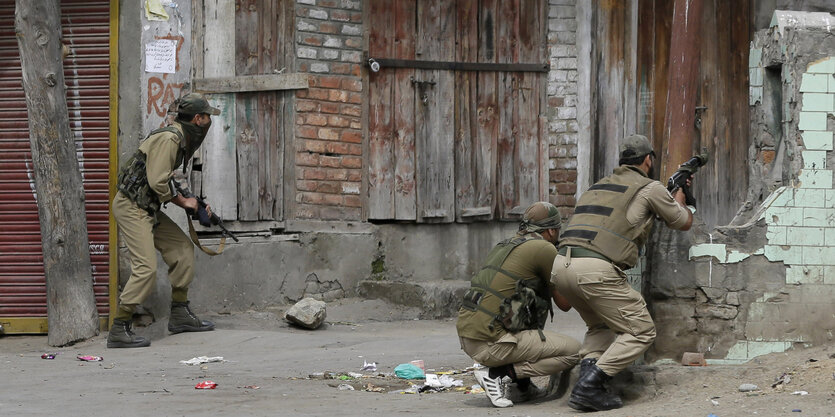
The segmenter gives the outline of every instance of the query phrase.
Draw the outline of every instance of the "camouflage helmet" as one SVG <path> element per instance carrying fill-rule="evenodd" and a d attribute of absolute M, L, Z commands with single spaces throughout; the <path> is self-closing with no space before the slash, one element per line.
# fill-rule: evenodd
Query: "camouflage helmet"
<path fill-rule="evenodd" d="M 552 203 L 542 201 L 531 204 L 524 212 L 520 226 L 518 230 L 528 232 L 538 232 L 550 229 L 559 229 L 561 226 L 561 216 L 557 208 Z"/>
<path fill-rule="evenodd" d="M 177 111 L 180 113 L 192 115 L 203 114 L 218 115 L 220 114 L 220 110 L 211 106 L 207 100 L 199 93 L 190 93 L 185 95 L 177 100 Z"/>

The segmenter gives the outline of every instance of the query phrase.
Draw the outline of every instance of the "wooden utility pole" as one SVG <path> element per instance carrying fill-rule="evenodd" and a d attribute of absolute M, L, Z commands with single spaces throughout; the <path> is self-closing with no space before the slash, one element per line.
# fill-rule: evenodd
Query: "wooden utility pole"
<path fill-rule="evenodd" d="M 662 181 L 677 171 L 678 166 L 693 155 L 693 145 L 697 130 L 694 128 L 696 100 L 699 79 L 700 57 L 700 43 L 703 0 L 675 0 L 671 30 L 668 95 L 665 113 L 663 139 L 666 144 L 666 153 L 662 159 Z"/>
<path fill-rule="evenodd" d="M 53 346 L 62 346 L 94 336 L 98 330 L 98 316 L 95 303 L 82 180 L 76 156 L 76 145 L 69 127 L 62 59 L 61 24 L 59 0 L 16 0 L 15 19 L 15 30 L 20 51 L 23 85 L 26 97 L 36 195 L 42 239 L 43 261 L 47 287 L 48 343 Z"/>

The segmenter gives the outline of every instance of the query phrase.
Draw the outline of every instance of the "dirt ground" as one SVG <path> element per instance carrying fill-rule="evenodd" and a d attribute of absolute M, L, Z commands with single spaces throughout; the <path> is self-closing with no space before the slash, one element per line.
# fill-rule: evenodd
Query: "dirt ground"
<path fill-rule="evenodd" d="M 104 334 L 67 348 L 47 347 L 45 336 L 7 336 L 0 339 L 0 416 L 145 416 L 153 414 L 168 416 L 391 416 L 573 416 L 578 415 L 623 416 L 777 416 L 782 415 L 835 416 L 835 344 L 763 356 L 743 365 L 686 367 L 670 363 L 636 367 L 620 378 L 626 400 L 623 409 L 597 413 L 578 413 L 567 406 L 567 395 L 559 399 L 545 399 L 504 409 L 493 408 L 482 392 L 471 392 L 475 381 L 469 368 L 474 364 L 458 347 L 453 320 L 416 320 L 417 312 L 367 300 L 329 304 L 327 324 L 314 332 L 293 327 L 283 321 L 280 310 L 204 316 L 217 322 L 216 332 L 154 336 L 152 347 L 140 349 L 106 349 Z M 462 381 L 464 386 L 440 392 L 408 393 L 411 383 L 392 375 L 396 365 L 417 359 L 423 360 L 428 372 L 451 372 L 451 377 Z M 225 361 L 192 366 L 179 363 L 197 356 L 222 356 Z M 215 390 L 197 390 L 194 386 L 207 379 L 218 384 Z M 78 361 L 78 355 L 102 356 L 101 362 Z M 740 384 L 757 384 L 756 392 L 739 392 Z M 360 370 L 366 362 L 377 362 L 377 372 Z M 57 353 L 55 360 L 40 359 L 43 353 Z M 536 378 L 535 383 L 547 385 L 547 378 Z M 138 329 L 138 333 L 155 334 L 151 329 Z M 352 386 L 353 390 L 339 389 L 344 384 Z"/>

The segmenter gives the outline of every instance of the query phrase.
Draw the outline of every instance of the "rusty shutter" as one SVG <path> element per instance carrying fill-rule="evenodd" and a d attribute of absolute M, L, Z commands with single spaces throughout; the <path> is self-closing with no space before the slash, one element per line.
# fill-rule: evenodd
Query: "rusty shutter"
<path fill-rule="evenodd" d="M 25 97 L 22 87 L 20 63 L 14 28 L 14 0 L 0 0 L 0 321 L 9 333 L 32 332 L 31 327 L 14 326 L 15 319 L 35 319 L 44 322 L 47 313 L 46 290 L 38 215 L 34 187 Z M 100 314 L 108 314 L 108 236 L 109 232 L 108 213 L 109 105 L 109 2 L 105 0 L 61 0 L 63 41 L 73 52 L 63 60 L 70 126 L 75 138 L 80 169 L 83 177 L 91 258 L 97 307 Z M 42 323 L 39 328 L 45 330 Z"/>

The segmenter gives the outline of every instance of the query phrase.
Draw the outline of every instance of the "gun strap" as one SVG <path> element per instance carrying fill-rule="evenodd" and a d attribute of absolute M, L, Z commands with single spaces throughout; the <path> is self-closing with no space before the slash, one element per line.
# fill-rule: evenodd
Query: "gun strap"
<path fill-rule="evenodd" d="M 189 227 L 189 232 L 192 242 L 204 252 L 210 256 L 215 256 L 221 254 L 223 251 L 225 246 L 226 236 L 222 237 L 219 245 L 217 251 L 214 251 L 205 247 L 200 243 L 194 227 L 192 221 L 191 216 L 187 216 Z"/>

